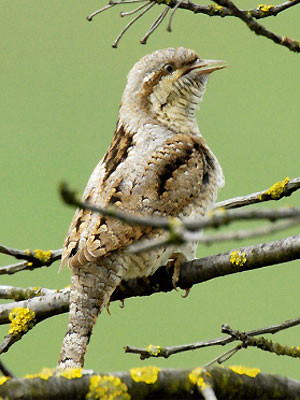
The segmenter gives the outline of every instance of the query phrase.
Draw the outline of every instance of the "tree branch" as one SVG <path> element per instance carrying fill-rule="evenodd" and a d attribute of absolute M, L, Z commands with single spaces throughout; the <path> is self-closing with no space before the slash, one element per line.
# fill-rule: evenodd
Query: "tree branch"
<path fill-rule="evenodd" d="M 0 253 L 12 256 L 18 259 L 26 260 L 19 263 L 7 265 L 7 266 L 0 267 L 0 274 L 13 274 L 20 271 L 29 270 L 33 270 L 40 267 L 45 266 L 50 266 L 52 263 L 61 258 L 62 249 L 52 250 L 45 251 L 38 249 L 32 251 L 28 250 L 23 250 L 11 248 L 4 245 L 0 244 Z"/>
<path fill-rule="evenodd" d="M 206 369 L 197 368 L 191 369 L 162 369 L 155 367 L 134 368 L 127 372 L 119 372 L 107 375 L 93 375 L 83 374 L 79 369 L 55 375 L 51 371 L 47 370 L 26 379 L 8 379 L 4 384 L 0 385 L 0 396 L 12 400 L 22 399 L 27 400 L 48 399 L 58 398 L 62 400 L 67 399 L 95 399 L 97 393 L 105 393 L 108 398 L 118 398 L 139 400 L 153 398 L 168 400 L 183 399 L 187 400 L 198 399 L 210 399 L 214 397 L 205 396 L 205 389 L 211 388 L 210 393 L 215 393 L 215 398 L 222 400 L 233 398 L 237 400 L 270 399 L 293 400 L 300 397 L 300 382 L 272 374 L 265 374 L 256 369 L 232 366 L 228 368 L 215 367 Z"/>
<path fill-rule="evenodd" d="M 257 35 L 261 35 L 273 41 L 274 43 L 282 45 L 286 47 L 290 50 L 296 52 L 300 52 L 300 42 L 289 38 L 285 36 L 280 36 L 270 31 L 263 26 L 258 23 L 250 14 L 239 9 L 232 1 L 228 0 L 213 0 L 218 4 L 227 8 L 232 11 L 233 15 L 237 17 L 243 21 L 247 25 L 250 30 L 254 31 Z"/>
<path fill-rule="evenodd" d="M 147 39 L 156 29 L 162 21 L 171 7 L 174 11 L 171 14 L 167 28 L 168 31 L 171 31 L 171 22 L 176 10 L 180 8 L 197 13 L 201 13 L 210 16 L 218 16 L 225 17 L 230 16 L 238 18 L 245 22 L 249 29 L 253 31 L 258 35 L 261 35 L 269 39 L 278 44 L 286 47 L 293 52 L 300 52 L 300 42 L 286 37 L 277 35 L 258 23 L 256 20 L 259 19 L 277 15 L 282 12 L 298 4 L 300 0 L 290 0 L 276 6 L 261 4 L 256 9 L 244 10 L 240 10 L 234 3 L 229 0 L 213 0 L 218 4 L 213 4 L 206 6 L 193 3 L 189 1 L 173 0 L 149 0 L 154 5 L 167 5 L 162 13 L 153 24 L 149 31 L 140 42 L 145 45 Z M 92 21 L 93 17 L 111 7 L 118 4 L 136 3 L 138 0 L 120 1 L 115 1 L 111 0 L 107 6 L 94 12 L 87 17 L 88 21 Z M 149 8 L 145 10 L 126 25 L 113 44 L 116 48 L 119 41 L 127 29 L 139 18 L 147 12 Z M 126 13 L 121 12 L 121 15 L 126 15 Z"/>
<path fill-rule="evenodd" d="M 274 200 L 276 201 L 281 199 L 284 197 L 288 197 L 292 195 L 296 191 L 300 189 L 300 176 L 294 179 L 281 181 L 277 182 L 269 188 L 261 191 L 249 194 L 245 196 L 241 196 L 222 201 L 215 204 L 215 209 L 220 208 L 230 209 L 239 208 L 250 205 Z"/>
<path fill-rule="evenodd" d="M 269 188 L 262 191 L 226 200 L 215 204 L 215 210 L 220 208 L 231 209 L 238 208 L 257 203 L 273 200 L 278 200 L 284 197 L 290 196 L 300 188 L 300 177 L 290 180 L 287 178 L 283 181 L 277 182 Z M 0 267 L 0 274 L 11 274 L 25 270 L 33 270 L 45 266 L 49 266 L 55 261 L 61 258 L 62 249 L 43 251 L 38 249 L 33 251 L 16 249 L 10 248 L 4 245 L 0 245 L 0 253 L 13 256 L 17 259 L 26 260 L 18 263 Z M 60 188 L 61 195 L 65 203 L 77 206 L 81 205 L 80 201 L 76 198 L 75 192 L 70 191 L 66 185 L 62 184 Z M 118 214 L 116 209 L 108 208 L 99 210 L 107 215 L 122 219 L 128 222 L 128 216 L 132 223 L 141 223 L 140 217 L 134 218 L 130 215 L 123 213 Z M 151 225 L 153 218 L 146 221 Z M 205 243 L 206 239 L 198 239 Z M 166 220 L 169 227 L 170 227 L 170 221 Z M 206 242 L 211 243 L 211 237 Z M 232 233 L 232 235 L 239 235 L 239 233 Z M 220 239 L 216 238 L 217 242 Z"/>
<path fill-rule="evenodd" d="M 258 329 L 247 331 L 240 331 L 231 329 L 229 325 L 227 324 L 222 325 L 221 329 L 222 333 L 225 333 L 230 336 L 218 338 L 182 345 L 162 347 L 158 345 L 150 345 L 146 348 L 139 348 L 132 346 L 125 346 L 125 353 L 138 354 L 142 360 L 143 359 L 154 357 L 168 358 L 173 355 L 184 352 L 197 350 L 203 348 L 215 346 L 223 346 L 238 341 L 254 346 L 258 347 L 255 341 L 250 343 L 250 339 L 256 336 L 266 334 L 275 334 L 283 330 L 300 325 L 300 318 L 295 318 L 297 319 L 287 320 L 282 323 L 273 325 Z M 300 351 L 294 348 L 295 354 L 297 351 L 297 358 Z M 218 357 L 212 362 L 216 362 L 220 359 Z M 265 339 L 263 338 L 259 338 L 262 343 Z M 212 365 L 211 361 L 208 365 Z"/>
<path fill-rule="evenodd" d="M 209 216 L 197 219 L 196 221 L 182 220 L 178 226 L 179 218 L 173 217 L 163 217 L 143 216 L 131 214 L 121 211 L 112 205 L 107 207 L 96 206 L 87 202 L 83 202 L 76 198 L 75 192 L 68 189 L 67 185 L 61 185 L 61 195 L 65 203 L 71 206 L 89 210 L 102 215 L 116 218 L 123 222 L 135 225 L 145 226 L 149 226 L 170 231 L 174 229 L 174 225 L 177 225 L 177 227 L 192 231 L 198 231 L 208 227 L 212 228 L 216 228 L 234 221 L 253 220 L 258 220 L 267 219 L 273 221 L 280 219 L 293 218 L 300 217 L 300 208 L 287 208 L 275 209 L 239 210 L 229 210 L 227 211 L 218 209 Z"/>
<path fill-rule="evenodd" d="M 210 256 L 184 263 L 181 267 L 179 279 L 177 283 L 177 288 L 187 289 L 197 284 L 226 275 L 247 271 L 264 267 L 269 267 L 300 258 L 300 235 L 270 242 L 240 248 L 236 250 Z M 9 323 L 8 315 L 13 308 L 18 307 L 29 308 L 35 312 L 37 321 L 68 311 L 68 303 L 69 289 L 63 289 L 59 293 L 55 292 L 21 301 L 0 305 L 0 324 L 5 324 Z M 139 296 L 148 296 L 155 293 L 162 292 L 168 292 L 174 290 L 172 279 L 172 270 L 161 267 L 153 275 L 148 277 L 147 282 L 143 279 L 134 279 L 127 281 L 122 281 L 122 283 L 116 290 L 111 297 L 111 301 L 119 300 L 123 300 L 127 298 Z"/>

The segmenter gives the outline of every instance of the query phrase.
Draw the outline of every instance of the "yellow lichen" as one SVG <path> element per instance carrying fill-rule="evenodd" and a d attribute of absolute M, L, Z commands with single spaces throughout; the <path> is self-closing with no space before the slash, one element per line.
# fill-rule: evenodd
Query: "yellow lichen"
<path fill-rule="evenodd" d="M 46 263 L 51 259 L 52 253 L 49 249 L 49 251 L 44 251 L 39 249 L 35 249 L 34 251 L 34 255 L 42 264 Z"/>
<path fill-rule="evenodd" d="M 202 372 L 202 368 L 200 367 L 196 367 L 198 368 L 193 369 L 190 373 L 188 377 L 189 377 L 189 379 L 192 384 L 196 384 L 198 379 Z"/>
<path fill-rule="evenodd" d="M 223 7 L 217 4 L 211 4 L 208 6 L 212 9 L 214 9 L 218 11 L 222 11 L 223 9 Z"/>
<path fill-rule="evenodd" d="M 229 369 L 238 374 L 242 375 L 246 375 L 252 378 L 256 377 L 260 372 L 260 370 L 256 368 L 251 368 L 243 366 L 229 366 Z"/>
<path fill-rule="evenodd" d="M 232 251 L 230 254 L 230 262 L 238 266 L 243 266 L 246 262 L 247 261 L 246 254 L 245 252 L 237 251 Z"/>
<path fill-rule="evenodd" d="M 143 382 L 147 384 L 153 384 L 157 381 L 158 377 L 158 375 L 161 369 L 159 367 L 153 366 L 144 366 L 146 367 L 136 368 L 130 369 L 130 374 L 132 379 L 136 382 Z"/>
<path fill-rule="evenodd" d="M 130 400 L 130 396 L 128 393 L 128 389 L 126 385 L 122 382 L 120 378 L 112 376 L 105 376 L 93 375 L 90 379 L 89 390 L 86 396 L 86 399 L 95 400 L 99 399 L 104 400 Z"/>
<path fill-rule="evenodd" d="M 11 377 L 3 376 L 1 377 L 0 378 L 0 385 L 2 385 L 7 382 L 10 378 Z"/>
<path fill-rule="evenodd" d="M 275 5 L 271 5 L 259 4 L 257 8 L 261 11 L 265 12 L 269 12 L 274 6 Z"/>
<path fill-rule="evenodd" d="M 291 179 L 288 177 L 286 177 L 284 181 L 281 181 L 277 182 L 273 185 L 266 191 L 262 194 L 258 196 L 259 201 L 260 200 L 263 200 L 264 196 L 267 196 L 274 200 L 276 200 L 280 198 L 283 192 L 285 187 L 289 181 Z"/>
<path fill-rule="evenodd" d="M 29 267 L 33 266 L 33 263 L 32 262 L 28 262 L 27 264 Z"/>
<path fill-rule="evenodd" d="M 9 332 L 9 334 L 17 334 L 22 332 L 26 332 L 34 326 L 35 312 L 32 310 L 28 308 L 16 307 L 17 308 L 13 308 L 8 317 L 11 322 Z"/>
<path fill-rule="evenodd" d="M 24 377 L 24 379 L 28 379 L 39 378 L 45 380 L 47 380 L 53 375 L 54 371 L 53 369 L 47 368 L 43 368 L 41 372 L 40 373 L 32 374 L 26 374 Z"/>
<path fill-rule="evenodd" d="M 205 380 L 203 375 L 205 375 L 208 377 L 212 376 L 207 372 L 205 371 L 200 367 L 197 367 L 191 371 L 188 377 L 189 377 L 189 381 L 193 384 L 196 385 L 202 390 L 210 386 Z"/>
<path fill-rule="evenodd" d="M 146 349 L 149 354 L 153 356 L 158 356 L 158 354 L 159 354 L 161 350 L 160 346 L 158 346 L 150 344 L 147 348 L 148 349 Z"/>
<path fill-rule="evenodd" d="M 65 378 L 66 379 L 72 379 L 81 378 L 82 376 L 82 368 L 71 368 L 69 369 L 63 370 L 58 372 L 58 376 L 61 376 Z"/>

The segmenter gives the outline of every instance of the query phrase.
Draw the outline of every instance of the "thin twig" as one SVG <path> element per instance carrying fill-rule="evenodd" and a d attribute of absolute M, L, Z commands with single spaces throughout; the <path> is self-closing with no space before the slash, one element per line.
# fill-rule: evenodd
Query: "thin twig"
<path fill-rule="evenodd" d="M 273 221 L 280 219 L 286 219 L 300 217 L 300 208 L 290 207 L 291 208 L 268 209 L 246 210 L 216 210 L 211 216 L 200 218 L 195 221 L 183 221 L 181 226 L 190 231 L 197 231 L 209 227 L 216 228 L 234 221 L 255 220 L 263 220 L 265 219 Z M 66 184 L 62 184 L 60 190 L 61 196 L 66 204 L 89 210 L 107 216 L 113 217 L 130 224 L 145 226 L 149 226 L 166 230 L 171 230 L 174 223 L 178 224 L 179 218 L 170 217 L 143 217 L 130 214 L 120 211 L 113 206 L 103 207 L 96 206 L 86 202 L 82 202 L 76 198 L 75 193 L 69 190 Z"/>
<path fill-rule="evenodd" d="M 0 359 L 0 370 L 4 376 L 12 378 L 15 378 L 15 376 L 4 364 Z"/>
<path fill-rule="evenodd" d="M 145 35 L 140 41 L 141 44 L 146 44 L 148 39 L 150 36 L 158 27 L 162 22 L 166 16 L 170 9 L 169 7 L 166 7 L 156 20 L 153 23 Z"/>
<path fill-rule="evenodd" d="M 171 26 L 174 15 L 176 11 L 182 2 L 181 0 L 178 0 L 177 3 L 173 9 L 169 18 L 168 26 L 167 27 L 167 31 L 170 32 L 172 31 Z"/>
<path fill-rule="evenodd" d="M 185 241 L 191 241 L 195 240 L 199 243 L 204 243 L 202 244 L 209 245 L 215 243 L 227 241 L 239 240 L 243 240 L 251 238 L 257 238 L 261 236 L 264 236 L 288 229 L 292 227 L 300 224 L 300 219 L 293 219 L 285 221 L 276 223 L 272 223 L 266 226 L 261 227 L 250 230 L 245 230 L 231 231 L 218 234 L 209 235 L 205 235 L 201 236 L 198 232 L 195 234 L 192 232 L 186 232 L 184 236 Z"/>
<path fill-rule="evenodd" d="M 113 48 L 117 48 L 119 42 L 125 33 L 130 27 L 132 25 L 140 18 L 152 8 L 156 3 L 154 2 L 150 2 L 150 4 L 139 14 L 130 21 L 122 30 L 115 40 L 112 45 Z"/>
<path fill-rule="evenodd" d="M 151 1 L 147 1 L 146 3 L 140 6 L 133 10 L 126 12 L 120 12 L 120 16 L 123 17 L 132 15 L 146 7 L 150 2 Z"/>
<path fill-rule="evenodd" d="M 47 267 L 57 260 L 61 258 L 62 249 L 51 250 L 44 252 L 38 249 L 33 251 L 16 249 L 0 244 L 0 253 L 12 256 L 18 259 L 26 260 L 21 262 L 0 267 L 0 274 L 13 274 L 20 271 L 29 270 L 33 270 L 40 267 L 45 266 Z M 41 255 L 45 254 L 48 256 L 43 259 Z"/>
<path fill-rule="evenodd" d="M 26 270 L 33 270 L 32 266 L 28 266 L 28 262 L 27 261 L 23 261 L 21 262 L 12 264 L 0 267 L 0 275 L 4 274 L 8 274 L 11 275 L 18 272 Z"/>
<path fill-rule="evenodd" d="M 167 237 L 163 237 L 159 239 L 148 241 L 147 240 L 139 241 L 125 248 L 127 252 L 133 254 L 151 250 L 176 243 L 181 244 L 192 241 L 196 241 L 200 244 L 210 245 L 214 243 L 237 240 L 242 240 L 264 236 L 288 229 L 292 227 L 300 224 L 300 218 L 295 218 L 285 221 L 276 223 L 272 223 L 268 225 L 250 230 L 244 230 L 232 231 L 210 235 L 203 235 L 203 231 L 191 231 L 182 229 L 175 238 L 172 234 Z"/>
<path fill-rule="evenodd" d="M 296 191 L 300 189 L 300 177 L 289 180 L 284 186 L 282 192 L 278 197 L 274 198 L 274 196 L 266 194 L 270 192 L 270 188 L 257 192 L 249 194 L 245 196 L 241 196 L 229 199 L 219 202 L 215 204 L 214 209 L 222 208 L 229 209 L 239 208 L 250 205 L 264 202 L 268 201 L 279 200 L 284 197 L 288 197 L 292 195 Z"/>
<path fill-rule="evenodd" d="M 123 4 L 121 5 L 125 4 L 129 4 L 138 3 L 146 1 L 147 0 L 132 0 L 116 1 L 110 0 L 109 3 L 109 4 L 118 5 Z"/>
<path fill-rule="evenodd" d="M 175 0 L 165 0 L 161 1 L 155 0 L 151 0 L 154 4 L 165 5 L 169 8 L 174 9 L 170 17 L 167 29 L 169 32 L 171 29 L 171 22 L 175 12 L 179 8 L 197 13 L 202 13 L 211 16 L 219 16 L 224 17 L 229 16 L 236 17 L 244 21 L 250 30 L 269 39 L 278 44 L 282 45 L 295 52 L 300 52 L 300 46 L 299 41 L 290 39 L 285 36 L 280 36 L 268 30 L 263 26 L 254 21 L 259 19 L 277 15 L 283 11 L 296 5 L 299 4 L 300 0 L 289 0 L 275 6 L 271 5 L 261 5 L 254 9 L 246 10 L 242 10 L 229 0 L 213 0 L 219 5 L 217 6 L 213 4 L 206 6 L 193 3 L 189 1 Z M 122 4 L 130 4 L 145 1 L 143 0 L 134 0 L 116 1 L 110 0 L 109 4 L 105 7 L 91 14 L 86 18 L 90 21 L 96 15 L 110 8 L 115 5 Z M 155 30 L 157 26 L 152 28 L 140 42 L 145 45 L 147 39 L 151 33 Z M 129 25 L 124 28 L 120 35 L 122 37 L 125 32 L 135 21 L 132 21 Z M 118 41 L 115 41 L 113 47 L 117 47 Z M 157 18 L 160 20 L 161 16 Z M 131 14 L 130 11 L 127 15 Z"/>
<path fill-rule="evenodd" d="M 160 357 L 167 358 L 175 354 L 213 346 L 224 346 L 237 340 L 242 341 L 240 334 L 240 331 L 234 331 L 226 324 L 222 325 L 222 332 L 231 336 L 224 337 L 182 345 L 163 347 L 159 347 L 159 352 L 153 354 L 148 350 L 144 348 L 140 348 L 129 346 L 124 346 L 125 353 L 138 354 L 142 360 L 151 357 Z M 285 330 L 300 325 L 300 318 L 289 320 L 282 323 L 258 329 L 247 331 L 242 333 L 243 337 L 253 337 L 265 334 L 274 334 L 280 331 Z M 202 367 L 205 368 L 217 361 L 222 357 L 228 353 L 226 352 Z M 229 350 L 233 352 L 233 349 Z"/>
<path fill-rule="evenodd" d="M 212 365 L 216 363 L 221 364 L 225 362 L 238 352 L 238 351 L 242 349 L 242 346 L 239 344 L 233 348 L 223 353 L 207 363 L 201 368 L 205 369 L 211 367 Z"/>
<path fill-rule="evenodd" d="M 94 12 L 88 16 L 87 15 L 87 19 L 88 21 L 92 21 L 92 19 L 97 15 L 113 7 L 115 4 L 111 3 L 113 4 L 108 4 L 108 5 Z"/>

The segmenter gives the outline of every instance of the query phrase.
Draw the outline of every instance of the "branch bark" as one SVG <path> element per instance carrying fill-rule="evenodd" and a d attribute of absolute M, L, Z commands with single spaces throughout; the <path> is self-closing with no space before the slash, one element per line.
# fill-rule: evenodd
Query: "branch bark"
<path fill-rule="evenodd" d="M 179 279 L 176 286 L 183 289 L 188 289 L 197 284 L 226 275 L 248 271 L 264 267 L 269 267 L 300 258 L 300 235 L 296 235 L 279 240 L 240 248 L 236 250 L 218 254 L 198 259 L 185 263 L 181 266 Z M 8 315 L 11 310 L 16 307 L 31 308 L 36 314 L 36 318 L 38 321 L 57 314 L 63 313 L 68 311 L 68 290 L 64 289 L 58 293 L 54 291 L 43 296 L 34 297 L 27 300 L 9 303 L 0 305 L 0 324 L 4 324 L 9 323 Z M 174 290 L 172 279 L 172 270 L 162 267 L 146 280 L 140 279 L 133 279 L 122 283 L 116 290 L 111 297 L 111 301 L 119 300 L 123 300 L 127 298 L 139 296 L 148 296 L 160 292 L 168 292 Z"/>
<path fill-rule="evenodd" d="M 78 377 L 72 379 L 72 370 L 69 377 L 48 375 L 44 372 L 31 379 L 8 379 L 4 384 L 0 385 L 0 396 L 12 400 L 20 399 L 24 400 L 51 399 L 99 399 L 101 393 L 106 394 L 107 398 L 143 400 L 153 398 L 166 400 L 171 399 L 203 399 L 214 398 L 204 395 L 208 388 L 218 400 L 233 398 L 237 400 L 270 399 L 275 398 L 279 400 L 293 400 L 300 397 L 300 382 L 275 375 L 263 374 L 257 369 L 233 366 L 228 368 L 215 367 L 206 369 L 196 368 L 192 370 L 161 369 L 154 367 L 132 369 L 128 372 L 119 372 L 108 375 L 81 375 L 81 371 L 74 371 Z"/>

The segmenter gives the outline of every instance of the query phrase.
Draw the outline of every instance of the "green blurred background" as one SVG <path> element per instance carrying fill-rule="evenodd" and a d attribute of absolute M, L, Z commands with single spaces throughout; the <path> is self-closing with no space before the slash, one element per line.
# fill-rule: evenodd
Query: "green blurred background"
<path fill-rule="evenodd" d="M 157 6 L 128 31 L 116 51 L 110 45 L 129 19 L 118 17 L 120 10 L 129 10 L 130 6 L 115 7 L 89 23 L 84 19 L 87 15 L 105 4 L 95 0 L 81 2 L 68 0 L 34 1 L 2 0 L 0 20 L 1 44 L 1 103 L 0 116 L 1 154 L 1 242 L 12 247 L 52 249 L 61 247 L 74 211 L 62 204 L 57 192 L 58 183 L 64 179 L 81 192 L 93 168 L 103 155 L 111 140 L 127 73 L 137 59 L 153 50 L 170 46 L 185 46 L 197 50 L 202 58 L 225 59 L 231 68 L 213 74 L 198 116 L 201 131 L 222 164 L 226 178 L 226 187 L 220 192 L 220 200 L 267 188 L 277 180 L 299 176 L 299 108 L 300 60 L 298 55 L 250 32 L 242 22 L 232 18 L 212 18 L 179 10 L 175 15 L 172 34 L 166 32 L 166 21 L 151 37 L 145 47 L 138 42 L 162 8 Z M 115 371 L 148 364 L 178 368 L 200 366 L 225 350 L 220 348 L 212 348 L 174 356 L 167 360 L 140 361 L 137 356 L 123 354 L 122 345 L 146 346 L 150 344 L 175 345 L 219 337 L 221 324 L 228 322 L 233 328 L 245 330 L 257 328 L 299 316 L 299 260 L 285 265 L 218 279 L 193 288 L 188 298 L 183 300 L 178 293 L 157 294 L 147 298 L 128 299 L 124 310 L 116 302 L 111 305 L 111 317 L 105 311 L 98 321 L 88 352 L 85 367 L 101 371 Z M 18 376 L 39 371 L 43 367 L 55 367 L 67 322 L 67 314 L 42 322 L 1 358 Z M 238 354 L 227 364 L 242 364 L 299 379 L 299 361 L 249 349 Z M 66 268 L 59 276 L 57 262 L 51 268 L 9 276 L 1 275 L 1 284 L 61 288 L 69 283 L 70 273 Z M 299 38 L 299 6 L 261 22 L 279 34 Z M 255 242 L 270 240 L 297 233 L 295 229 L 268 238 L 199 248 L 198 255 L 204 256 Z M 286 344 L 299 345 L 299 328 L 294 328 L 272 338 Z M 297 205 L 298 193 L 291 198 L 282 200 L 280 205 Z M 241 7 L 256 7 L 257 2 L 240 2 Z M 2 255 L 1 266 L 16 261 Z M 1 326 L 1 338 L 7 333 L 8 327 Z"/>

